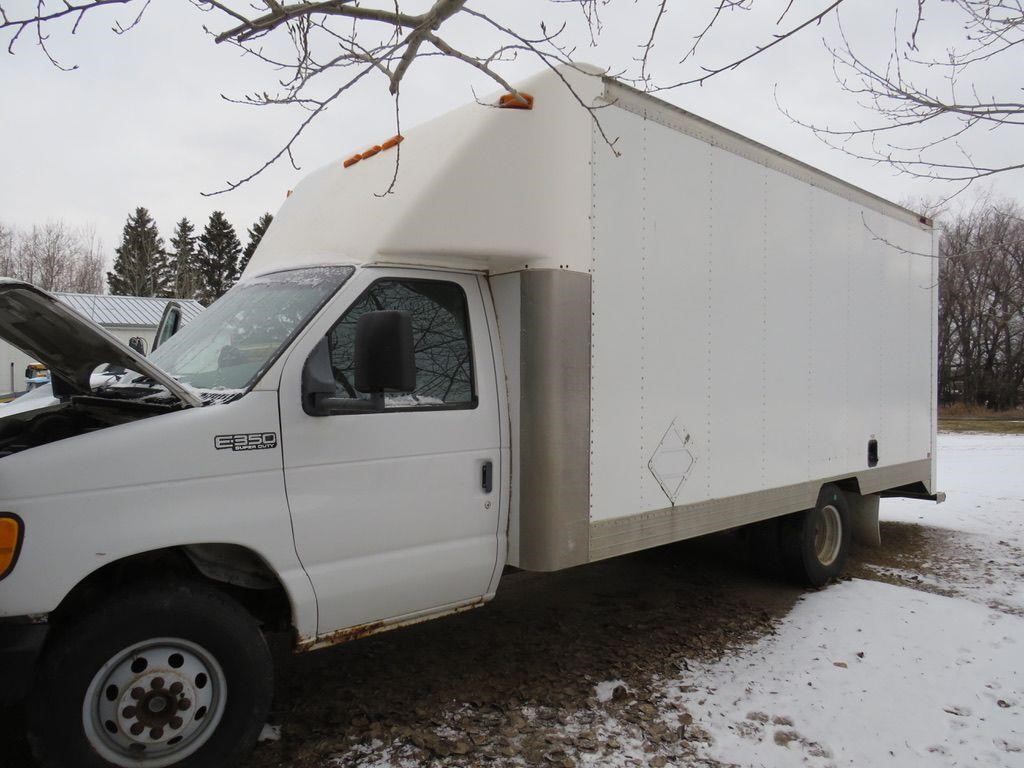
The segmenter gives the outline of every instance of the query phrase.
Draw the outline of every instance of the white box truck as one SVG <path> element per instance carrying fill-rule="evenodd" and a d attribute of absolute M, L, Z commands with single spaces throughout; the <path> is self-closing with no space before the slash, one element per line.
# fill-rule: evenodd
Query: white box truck
<path fill-rule="evenodd" d="M 146 360 L 35 287 L 0 282 L 0 324 L 5 338 L 49 365 L 56 402 L 0 414 L 0 676 L 5 699 L 28 695 L 29 735 L 43 764 L 83 766 L 219 766 L 238 758 L 254 741 L 270 705 L 272 669 L 261 628 L 291 629 L 298 652 L 482 605 L 491 599 L 507 566 L 546 572 L 751 523 L 799 578 L 819 586 L 840 572 L 853 531 L 876 532 L 880 493 L 935 498 L 936 263 L 931 223 L 916 214 L 661 101 L 594 74 L 564 68 L 521 84 L 533 108 L 500 109 L 473 103 L 397 138 L 311 173 L 287 199 L 239 283 Z M 113 363 L 138 373 L 98 388 L 89 379 L 96 366 Z M 615 151 L 561 81 L 564 76 L 596 114 Z M 398 185 L 386 191 L 400 156 Z"/>

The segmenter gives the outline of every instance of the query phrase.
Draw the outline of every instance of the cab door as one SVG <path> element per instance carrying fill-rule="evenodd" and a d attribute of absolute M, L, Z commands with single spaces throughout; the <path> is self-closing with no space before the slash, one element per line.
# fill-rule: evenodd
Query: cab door
<path fill-rule="evenodd" d="M 317 594 L 320 633 L 430 611 L 472 600 L 488 592 L 498 557 L 501 442 L 498 390 L 481 280 L 476 275 L 416 270 L 364 268 L 346 285 L 330 316 L 319 320 L 289 357 L 279 390 L 285 478 L 297 551 Z M 404 309 L 412 317 L 417 369 L 415 392 L 387 396 L 384 411 L 311 416 L 303 412 L 300 395 L 301 369 L 308 353 L 326 334 L 338 397 L 365 398 L 354 388 L 353 353 L 356 320 L 367 311 Z"/>

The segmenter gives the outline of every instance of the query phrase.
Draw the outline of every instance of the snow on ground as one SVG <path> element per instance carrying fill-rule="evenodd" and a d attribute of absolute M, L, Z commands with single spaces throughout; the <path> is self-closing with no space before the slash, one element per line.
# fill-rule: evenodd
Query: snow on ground
<path fill-rule="evenodd" d="M 962 598 L 927 593 L 903 587 L 857 580 L 806 596 L 780 625 L 777 634 L 742 654 L 707 668 L 701 686 L 690 690 L 684 682 L 667 698 L 685 707 L 712 737 L 703 749 L 707 756 L 742 765 L 946 765 L 1024 766 L 1024 619 L 1017 615 L 1024 606 L 1024 435 L 942 434 L 939 438 L 938 486 L 948 494 L 944 505 L 901 500 L 885 500 L 882 518 L 947 529 L 952 551 L 937 555 L 945 560 L 923 582 L 951 590 Z"/>
<path fill-rule="evenodd" d="M 722 763 L 755 766 L 1024 766 L 1024 619 L 962 600 L 876 582 L 854 580 L 805 597 L 782 623 L 777 635 L 734 657 L 692 672 L 667 692 L 666 700 L 683 706 L 710 735 L 698 752 Z"/>
<path fill-rule="evenodd" d="M 940 560 L 922 563 L 929 579 L 941 587 L 987 605 L 1024 616 L 1024 435 L 986 434 L 940 434 L 938 448 L 938 488 L 948 494 L 944 504 L 936 505 L 900 499 L 884 500 L 882 508 L 882 519 L 918 524 L 950 532 Z"/>
<path fill-rule="evenodd" d="M 915 579 L 919 589 L 857 579 L 805 595 L 772 635 L 714 664 L 692 665 L 676 679 L 662 682 L 661 708 L 665 722 L 673 728 L 693 717 L 688 740 L 695 751 L 680 762 L 667 755 L 669 763 L 785 767 L 790 766 L 945 766 L 1024 767 L 1024 435 L 939 435 L 939 488 L 948 493 L 945 505 L 891 499 L 883 502 L 881 518 L 939 529 L 923 567 L 903 571 L 902 576 Z"/>

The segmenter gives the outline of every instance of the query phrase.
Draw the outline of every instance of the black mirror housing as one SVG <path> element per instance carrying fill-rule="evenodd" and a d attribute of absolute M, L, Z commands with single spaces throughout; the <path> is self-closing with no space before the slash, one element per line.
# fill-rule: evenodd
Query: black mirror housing
<path fill-rule="evenodd" d="M 331 398 L 335 395 L 336 386 L 330 360 L 330 354 L 327 337 L 323 337 L 317 344 L 306 359 L 302 372 L 302 405 L 305 412 L 310 415 L 327 415 L 328 411 L 323 408 L 321 401 Z"/>
<path fill-rule="evenodd" d="M 354 357 L 354 386 L 358 391 L 374 394 L 388 392 L 408 393 L 414 391 L 416 386 L 416 369 L 411 314 L 403 311 L 384 310 L 367 313 L 359 317 L 356 327 Z"/>
<path fill-rule="evenodd" d="M 319 341 L 307 358 L 303 367 L 301 384 L 303 409 L 309 416 L 323 416 L 346 413 L 363 413 L 383 410 L 385 391 L 405 393 L 414 391 L 416 383 L 416 370 L 411 316 L 408 312 L 394 311 L 377 311 L 364 314 L 357 322 L 355 338 L 355 389 L 370 395 L 368 400 L 337 396 L 337 385 L 331 363 L 329 342 L 326 336 Z"/>

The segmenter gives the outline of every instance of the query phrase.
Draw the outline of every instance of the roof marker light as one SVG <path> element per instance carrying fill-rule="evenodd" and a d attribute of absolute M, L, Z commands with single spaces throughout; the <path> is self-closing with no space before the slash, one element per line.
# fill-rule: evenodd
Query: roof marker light
<path fill-rule="evenodd" d="M 347 168 L 363 160 L 372 157 L 382 151 L 390 149 L 396 146 L 404 140 L 404 136 L 400 135 L 396 135 L 379 145 L 375 145 L 361 153 L 353 155 L 344 161 L 343 166 Z"/>
<path fill-rule="evenodd" d="M 534 98 L 533 96 L 524 92 L 518 92 L 516 93 L 508 93 L 504 94 L 500 97 L 498 106 L 501 108 L 530 110 L 533 108 Z"/>

